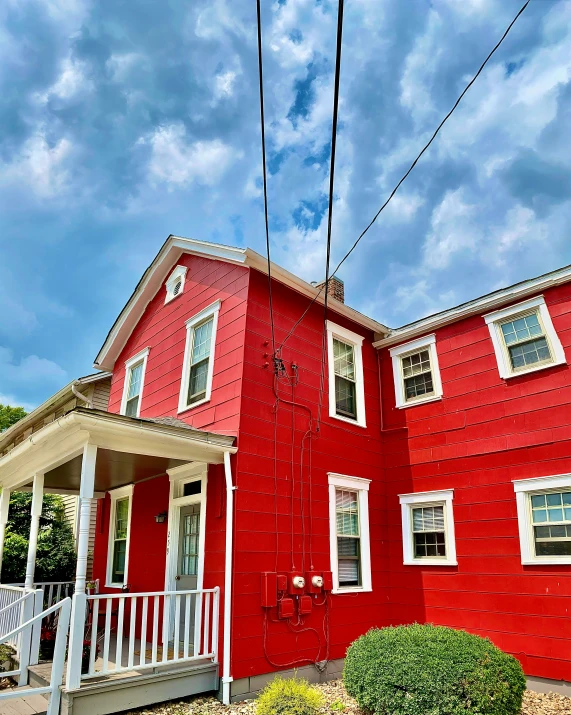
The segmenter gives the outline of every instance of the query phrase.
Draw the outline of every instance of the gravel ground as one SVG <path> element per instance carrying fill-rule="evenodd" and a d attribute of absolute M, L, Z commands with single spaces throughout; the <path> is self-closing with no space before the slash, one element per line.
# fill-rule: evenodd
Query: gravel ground
<path fill-rule="evenodd" d="M 196 697 L 191 699 L 159 705 L 154 707 L 131 712 L 126 715 L 255 715 L 255 701 L 246 701 L 226 707 L 213 697 Z M 571 715 L 571 698 L 551 693 L 542 695 L 528 690 L 525 694 L 522 715 Z M 356 703 L 346 692 L 341 681 L 337 680 L 316 686 L 324 694 L 325 706 L 323 710 L 324 714 L 337 713 L 345 715 L 363 715 Z"/>

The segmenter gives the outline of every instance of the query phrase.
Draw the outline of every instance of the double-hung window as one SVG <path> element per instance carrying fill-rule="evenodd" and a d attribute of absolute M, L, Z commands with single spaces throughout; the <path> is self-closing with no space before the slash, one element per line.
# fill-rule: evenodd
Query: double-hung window
<path fill-rule="evenodd" d="M 125 380 L 122 399 L 121 410 L 121 414 L 137 418 L 140 414 L 143 389 L 149 348 L 147 348 L 128 360 L 125 364 Z"/>
<path fill-rule="evenodd" d="M 409 565 L 456 565 L 456 554 L 453 512 L 453 490 L 438 491 L 400 495 L 403 541 L 403 563 Z"/>
<path fill-rule="evenodd" d="M 107 569 L 107 586 L 121 587 L 127 583 L 130 532 L 131 508 L 133 485 L 129 485 L 110 492 L 111 504 L 109 527 L 109 539 Z"/>
<path fill-rule="evenodd" d="M 333 591 L 340 593 L 350 591 L 371 591 L 371 574 L 368 505 L 369 480 L 336 474 L 329 474 L 330 506 L 330 524 L 331 567 L 333 575 Z"/>
<path fill-rule="evenodd" d="M 546 304 L 542 296 L 535 298 L 483 316 L 489 328 L 497 360 L 499 373 L 502 378 L 508 378 L 559 364 L 565 363 L 565 355 L 559 339 L 555 330 Z"/>
<path fill-rule="evenodd" d="M 329 416 L 366 427 L 364 392 L 362 350 L 363 337 L 327 320 L 328 359 L 329 373 Z"/>
<path fill-rule="evenodd" d="M 220 305 L 220 301 L 218 301 L 190 319 L 186 324 L 187 333 L 179 407 L 180 412 L 206 402 L 210 400 L 212 385 L 216 331 Z"/>
<path fill-rule="evenodd" d="M 571 564 L 571 475 L 563 475 L 555 477 L 538 478 L 513 481 L 516 494 L 522 563 L 527 564 Z"/>
<path fill-rule="evenodd" d="M 442 390 L 436 346 L 436 338 L 433 334 L 391 349 L 390 353 L 392 358 L 396 401 L 396 406 L 401 408 L 442 398 Z"/>

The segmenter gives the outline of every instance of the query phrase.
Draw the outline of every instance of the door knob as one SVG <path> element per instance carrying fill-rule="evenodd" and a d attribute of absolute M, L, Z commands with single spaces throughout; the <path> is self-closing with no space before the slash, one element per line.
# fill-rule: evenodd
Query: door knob
<path fill-rule="evenodd" d="M 181 579 L 180 575 L 177 575 L 175 578 L 176 581 L 180 581 L 180 577 Z"/>

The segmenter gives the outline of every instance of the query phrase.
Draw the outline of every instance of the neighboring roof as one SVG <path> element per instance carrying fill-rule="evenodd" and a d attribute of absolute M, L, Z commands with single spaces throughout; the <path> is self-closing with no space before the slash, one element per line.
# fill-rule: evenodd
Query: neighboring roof
<path fill-rule="evenodd" d="M 248 248 L 240 248 L 170 235 L 153 261 L 144 273 L 135 290 L 116 320 L 95 360 L 95 367 L 99 369 L 112 370 L 115 362 L 135 326 L 149 303 L 163 284 L 175 264 L 183 254 L 195 255 L 253 268 L 267 275 L 267 258 Z M 311 299 L 317 297 L 316 302 L 323 304 L 323 293 L 316 287 L 298 277 L 276 264 L 271 263 L 271 272 L 273 278 Z M 329 296 L 328 303 L 333 311 L 378 334 L 388 334 L 389 328 Z"/>
<path fill-rule="evenodd" d="M 48 414 L 53 410 L 54 406 L 62 402 L 68 397 L 73 397 L 72 386 L 77 383 L 82 384 L 89 384 L 111 378 L 113 373 L 107 372 L 99 372 L 73 380 L 20 420 L 3 432 L 0 433 L 0 453 L 6 445 L 8 445 L 15 436 L 26 429 L 40 418 L 44 414 Z"/>
<path fill-rule="evenodd" d="M 390 331 L 386 337 L 374 343 L 375 347 L 380 348 L 400 343 L 431 332 L 446 325 L 471 316 L 481 314 L 539 293 L 551 287 L 571 281 L 571 264 L 564 267 L 492 292 L 444 311 L 439 312 Z"/>

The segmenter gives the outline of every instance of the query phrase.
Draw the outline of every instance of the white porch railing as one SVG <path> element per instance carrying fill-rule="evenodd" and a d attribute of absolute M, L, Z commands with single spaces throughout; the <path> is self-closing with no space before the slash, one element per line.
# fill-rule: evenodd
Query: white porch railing
<path fill-rule="evenodd" d="M 16 628 L 23 622 L 22 619 L 24 604 L 28 599 L 24 598 L 26 593 L 23 587 L 0 584 L 0 637 Z M 6 644 L 15 649 L 17 655 L 19 650 L 20 635 L 18 633 L 13 639 L 6 641 Z"/>
<path fill-rule="evenodd" d="M 0 638 L 0 644 L 12 642 L 12 640 L 31 633 L 35 625 L 56 611 L 60 611 L 58 621 L 53 661 L 49 686 L 33 688 L 6 690 L 0 692 L 0 701 L 12 698 L 18 698 L 24 695 L 29 696 L 35 694 L 50 694 L 47 715 L 58 715 L 61 696 L 60 687 L 62 683 L 65 658 L 67 635 L 69 626 L 71 607 L 71 599 L 67 598 L 34 616 Z M 27 667 L 21 659 L 18 670 L 3 673 L 3 677 L 20 676 L 20 684 L 27 681 Z M 35 592 L 30 592 L 23 597 L 33 596 Z"/>
<path fill-rule="evenodd" d="M 159 592 L 88 595 L 87 629 L 89 664 L 81 679 L 86 679 L 103 675 L 205 659 L 217 660 L 220 588 L 211 589 Z"/>

